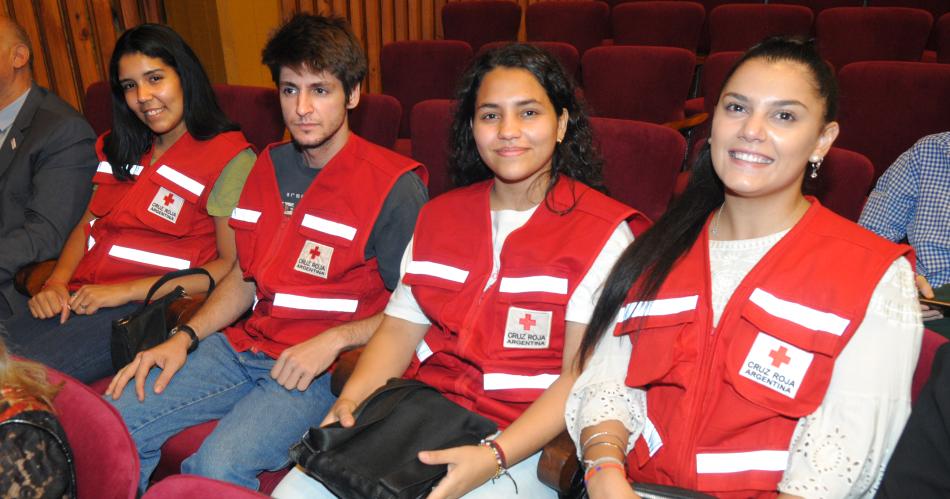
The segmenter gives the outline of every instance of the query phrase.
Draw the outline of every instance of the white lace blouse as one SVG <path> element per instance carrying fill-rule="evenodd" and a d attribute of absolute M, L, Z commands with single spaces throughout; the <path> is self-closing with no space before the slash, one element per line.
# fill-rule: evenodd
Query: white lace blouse
<path fill-rule="evenodd" d="M 778 487 L 781 492 L 812 498 L 873 497 L 886 464 L 910 413 L 910 387 L 918 356 L 922 330 L 913 272 L 905 258 L 899 258 L 889 267 L 873 292 L 865 318 L 836 362 L 825 399 L 815 412 L 799 420 L 791 444 L 789 461 Z M 642 432 L 646 405 L 645 391 L 627 387 L 624 383 L 631 351 L 630 338 L 606 335 L 597 346 L 589 362 L 573 388 L 566 407 L 567 428 L 576 444 L 584 428 L 609 420 L 621 421 L 630 432 L 628 451 Z M 735 241 L 710 241 L 711 301 L 716 324 L 731 295 L 744 277 L 770 248 L 785 235 L 785 231 L 761 238 Z"/>

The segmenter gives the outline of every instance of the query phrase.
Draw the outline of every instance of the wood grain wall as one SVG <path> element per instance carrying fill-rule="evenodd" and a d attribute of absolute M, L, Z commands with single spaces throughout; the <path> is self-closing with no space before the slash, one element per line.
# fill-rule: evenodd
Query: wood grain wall
<path fill-rule="evenodd" d="M 237 84 L 269 85 L 268 72 L 258 63 L 265 36 L 283 20 L 297 12 L 329 14 L 347 18 L 367 53 L 370 68 L 365 88 L 371 92 L 381 92 L 379 55 L 383 45 L 394 40 L 442 39 L 441 8 L 446 2 L 480 0 L 0 0 L 0 14 L 7 15 L 23 25 L 30 37 L 34 48 L 34 77 L 39 84 L 51 89 L 77 108 L 81 108 L 81 95 L 90 83 L 107 78 L 108 64 L 117 37 L 126 29 L 143 22 L 166 22 L 180 32 L 202 58 L 213 81 Z M 520 4 L 523 10 L 533 3 L 558 0 L 510 0 Z M 216 18 L 218 25 L 209 27 L 202 22 L 213 22 Z"/>

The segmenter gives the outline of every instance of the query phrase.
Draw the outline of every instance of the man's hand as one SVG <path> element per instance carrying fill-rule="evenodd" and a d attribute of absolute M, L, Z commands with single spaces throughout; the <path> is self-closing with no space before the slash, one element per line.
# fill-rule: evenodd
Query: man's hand
<path fill-rule="evenodd" d="M 353 414 L 359 404 L 351 400 L 339 398 L 331 408 L 319 427 L 324 427 L 335 422 L 339 422 L 342 426 L 347 428 L 351 427 L 356 423 Z"/>
<path fill-rule="evenodd" d="M 304 392 L 309 386 L 313 379 L 325 371 L 335 361 L 341 350 L 341 343 L 333 328 L 326 331 L 304 342 L 285 349 L 278 358 L 271 370 L 270 375 L 279 384 L 289 390 L 297 389 Z"/>
<path fill-rule="evenodd" d="M 916 277 L 916 282 L 918 290 L 921 296 L 928 299 L 934 299 L 934 294 L 933 289 L 927 280 L 923 275 L 917 274 Z M 933 308 L 926 304 L 921 302 L 921 316 L 924 321 L 934 320 L 943 318 L 943 315 L 939 309 Z"/>
<path fill-rule="evenodd" d="M 118 284 L 106 285 L 84 285 L 74 294 L 69 302 L 69 306 L 73 312 L 79 315 L 92 315 L 101 308 L 108 307 L 114 307 L 124 305 L 132 301 L 129 286 L 123 283 Z"/>
<path fill-rule="evenodd" d="M 139 401 L 144 401 L 145 395 L 145 381 L 152 367 L 157 366 L 162 369 L 162 374 L 158 377 L 154 386 L 154 394 L 160 394 L 178 370 L 184 365 L 187 358 L 187 350 L 191 343 L 191 338 L 186 334 L 175 334 L 163 343 L 151 349 L 138 353 L 132 361 L 118 372 L 106 390 L 106 394 L 117 400 L 121 395 L 128 382 L 134 377 L 136 394 Z"/>
<path fill-rule="evenodd" d="M 28 306 L 33 317 L 39 319 L 46 319 L 51 318 L 57 315 L 61 315 L 61 323 L 65 322 L 69 312 L 68 304 L 70 297 L 67 285 L 58 283 L 48 282 L 45 287 L 28 301 Z"/>
<path fill-rule="evenodd" d="M 444 464 L 448 465 L 448 470 L 446 475 L 429 494 L 428 499 L 440 499 L 459 498 L 478 487 L 494 476 L 497 468 L 494 452 L 486 446 L 467 445 L 443 450 L 423 451 L 418 454 L 419 461 L 431 465 Z"/>

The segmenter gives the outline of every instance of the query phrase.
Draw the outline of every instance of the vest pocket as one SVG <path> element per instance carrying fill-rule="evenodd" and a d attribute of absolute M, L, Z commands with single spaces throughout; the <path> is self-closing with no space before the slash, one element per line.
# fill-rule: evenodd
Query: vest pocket
<path fill-rule="evenodd" d="M 359 305 L 358 295 L 332 292 L 322 292 L 314 295 L 312 287 L 294 286 L 283 286 L 281 290 L 274 293 L 271 309 L 271 315 L 276 318 L 297 319 L 321 319 L 339 321 L 351 319 L 358 309 Z"/>
<path fill-rule="evenodd" d="M 561 364 L 555 366 L 550 361 L 547 369 L 541 364 L 529 366 L 522 362 L 495 362 L 487 361 L 482 363 L 482 389 L 487 397 L 497 400 L 522 403 L 530 403 L 537 399 L 560 375 Z"/>
<path fill-rule="evenodd" d="M 833 336 L 827 332 L 806 330 L 789 322 L 764 313 L 754 305 L 748 303 L 743 309 L 727 350 L 726 363 L 726 379 L 735 389 L 741 397 L 757 405 L 790 417 L 798 418 L 811 413 L 819 406 L 830 382 L 836 356 L 840 351 L 841 337 L 830 339 L 821 335 Z"/>
<path fill-rule="evenodd" d="M 616 335 L 629 334 L 633 346 L 626 381 L 629 386 L 641 388 L 660 381 L 683 386 L 678 372 L 690 369 L 694 365 L 698 355 L 695 345 L 686 338 L 684 333 L 688 325 L 695 320 L 696 312 L 694 308 L 674 314 L 660 315 L 650 315 L 631 318 L 617 326 Z"/>
<path fill-rule="evenodd" d="M 134 209 L 136 217 L 144 224 L 159 232 L 179 237 L 188 235 L 191 231 L 198 208 L 197 203 L 199 198 L 178 184 L 154 173 L 136 181 L 145 184 L 137 187 L 138 194 Z"/>
<path fill-rule="evenodd" d="M 718 492 L 736 492 L 749 491 L 748 497 L 758 497 L 762 492 L 771 493 L 776 490 L 779 481 L 787 466 L 789 455 L 788 449 L 764 449 L 753 446 L 747 446 L 739 448 L 726 448 L 722 447 L 710 448 L 698 447 L 695 457 L 697 476 L 697 488 L 702 491 L 714 494 Z"/>
<path fill-rule="evenodd" d="M 235 232 L 235 240 L 238 251 L 239 262 L 244 273 L 245 277 L 250 277 L 249 272 L 254 261 L 255 254 L 256 232 L 262 215 L 261 211 L 244 206 L 246 207 L 235 207 L 229 219 L 228 224 Z"/>

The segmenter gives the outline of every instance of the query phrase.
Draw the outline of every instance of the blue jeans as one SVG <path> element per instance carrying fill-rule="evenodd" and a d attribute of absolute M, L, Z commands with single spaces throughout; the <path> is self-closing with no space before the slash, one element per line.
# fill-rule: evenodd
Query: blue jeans
<path fill-rule="evenodd" d="M 258 486 L 257 474 L 264 471 L 281 469 L 289 464 L 288 450 L 311 427 L 318 426 L 336 399 L 330 391 L 330 375 L 326 373 L 315 379 L 306 391 L 288 390 L 276 383 L 268 374 L 276 361 L 262 353 L 236 352 L 222 333 L 216 333 L 203 340 L 160 395 L 153 394 L 153 386 L 161 370 L 154 368 L 147 378 L 145 402 L 137 401 L 133 382 L 127 386 L 118 401 L 109 400 L 120 412 L 136 444 L 141 462 L 140 490 L 144 491 L 160 457 L 161 447 L 170 437 L 188 427 L 216 419 L 221 420 L 196 453 L 182 462 L 181 471 L 225 481 L 256 490 Z"/>
<path fill-rule="evenodd" d="M 65 324 L 60 324 L 59 316 L 47 319 L 37 319 L 32 316 L 24 300 L 3 323 L 9 333 L 5 339 L 10 350 L 17 355 L 39 362 L 76 378 L 85 384 L 115 374 L 111 363 L 110 342 L 112 321 L 129 314 L 139 307 L 140 303 L 135 302 L 112 308 L 104 308 L 91 315 L 81 315 L 71 314 Z"/>
<path fill-rule="evenodd" d="M 462 496 L 466 499 L 495 499 L 513 497 L 520 497 L 532 499 L 557 499 L 558 493 L 537 479 L 537 466 L 542 452 L 538 452 L 508 469 L 511 477 L 503 476 L 493 481 L 489 481 Z M 276 499 L 334 499 L 338 497 L 329 491 L 322 483 L 310 477 L 303 472 L 300 467 L 295 467 L 284 478 L 273 491 L 272 496 Z M 517 482 L 517 490 L 513 484 Z"/>

